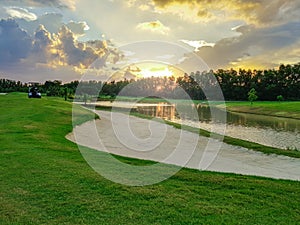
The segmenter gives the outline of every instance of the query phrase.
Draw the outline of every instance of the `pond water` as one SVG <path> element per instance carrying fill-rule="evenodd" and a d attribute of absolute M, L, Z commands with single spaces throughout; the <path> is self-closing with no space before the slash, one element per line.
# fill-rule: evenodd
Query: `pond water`
<path fill-rule="evenodd" d="M 240 113 L 224 112 L 224 110 L 215 107 L 211 109 L 208 105 L 180 104 L 167 104 L 165 103 L 151 104 L 119 102 L 114 104 L 115 106 L 122 107 L 128 107 L 133 108 L 140 113 L 151 116 L 165 119 L 170 121 L 195 127 L 210 131 L 218 132 L 219 129 L 221 134 L 225 127 L 225 135 L 269 146 L 285 149 L 300 149 L 300 120 L 268 116 L 250 114 Z M 101 105 L 106 104 L 112 104 L 102 102 Z"/>

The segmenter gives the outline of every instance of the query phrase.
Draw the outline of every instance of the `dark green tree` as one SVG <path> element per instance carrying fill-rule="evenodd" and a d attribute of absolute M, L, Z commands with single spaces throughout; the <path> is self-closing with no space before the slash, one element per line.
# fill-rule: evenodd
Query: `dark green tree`
<path fill-rule="evenodd" d="M 253 88 L 248 92 L 248 99 L 250 102 L 252 106 L 254 104 L 252 103 L 258 99 L 258 98 L 256 90 Z"/>

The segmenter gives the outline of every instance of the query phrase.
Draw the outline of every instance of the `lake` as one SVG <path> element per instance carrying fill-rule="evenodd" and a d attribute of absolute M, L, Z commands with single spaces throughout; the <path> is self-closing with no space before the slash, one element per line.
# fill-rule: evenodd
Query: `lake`
<path fill-rule="evenodd" d="M 260 115 L 227 112 L 222 109 L 214 107 L 210 108 L 208 105 L 181 104 L 183 103 L 168 104 L 164 103 L 152 104 L 125 102 L 114 102 L 113 104 L 109 102 L 97 102 L 97 105 L 108 106 L 112 106 L 124 108 L 133 108 L 138 112 L 143 114 L 168 120 L 174 122 L 215 132 L 220 133 L 225 129 L 225 135 L 236 138 L 283 149 L 293 149 L 295 148 L 300 149 L 300 120 Z"/>

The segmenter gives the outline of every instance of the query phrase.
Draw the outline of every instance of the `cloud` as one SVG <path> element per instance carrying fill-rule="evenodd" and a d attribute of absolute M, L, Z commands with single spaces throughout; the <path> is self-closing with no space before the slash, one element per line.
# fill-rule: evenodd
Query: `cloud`
<path fill-rule="evenodd" d="M 274 23 L 276 24 L 289 22 L 294 21 L 299 21 L 300 17 L 300 2 L 297 0 L 276 0 L 270 1 L 264 0 L 260 6 L 255 9 L 256 10 L 251 13 L 255 13 L 257 21 L 262 24 L 270 24 Z"/>
<path fill-rule="evenodd" d="M 182 42 L 189 45 L 190 46 L 195 48 L 195 51 L 199 51 L 200 48 L 205 47 L 214 47 L 215 45 L 215 43 L 207 43 L 207 42 L 203 40 L 197 41 L 185 40 L 181 40 L 181 42 Z"/>
<path fill-rule="evenodd" d="M 28 53 L 29 54 L 32 47 L 32 41 L 30 37 L 25 31 L 21 29 L 17 23 L 13 20 L 11 19 L 7 19 L 9 20 L 1 20 L 0 23 L 0 66 L 7 63 L 13 63 L 18 62 L 22 59 L 27 57 Z"/>
<path fill-rule="evenodd" d="M 75 34 L 80 35 L 84 35 L 86 30 L 87 32 L 90 28 L 86 22 L 85 21 L 81 22 L 77 22 L 71 21 L 67 24 L 67 27 Z"/>
<path fill-rule="evenodd" d="M 36 7 L 49 7 L 66 8 L 74 10 L 76 7 L 76 0 L 2 0 L 1 3 L 2 5 L 6 5 L 13 6 L 11 5 L 17 6 Z"/>
<path fill-rule="evenodd" d="M 175 57 L 175 55 L 171 54 L 167 54 L 165 55 L 157 56 L 156 58 L 160 60 L 167 60 L 171 59 Z"/>
<path fill-rule="evenodd" d="M 7 14 L 11 17 L 14 18 L 23 19 L 27 21 L 33 21 L 37 19 L 37 16 L 33 13 L 29 12 L 27 9 L 16 7 L 7 7 L 6 10 Z"/>
<path fill-rule="evenodd" d="M 70 21 L 66 24 L 63 23 L 63 15 L 59 13 L 46 13 L 42 15 L 36 18 L 37 19 L 33 21 L 29 21 L 22 19 L 20 19 L 16 20 L 20 26 L 21 27 L 28 31 L 28 33 L 33 34 L 34 34 L 35 30 L 42 24 L 50 33 L 57 33 L 62 26 L 65 25 L 77 36 L 82 36 L 86 34 L 84 33 L 90 29 L 90 28 L 86 21 L 82 21 L 78 22 L 74 21 Z"/>
<path fill-rule="evenodd" d="M 138 24 L 136 28 L 140 30 L 146 31 L 150 31 L 152 32 L 161 34 L 166 35 L 169 33 L 170 29 L 171 28 L 167 27 L 164 25 L 158 20 L 154 21 L 148 22 L 146 22 Z"/>
<path fill-rule="evenodd" d="M 35 34 L 34 38 L 35 36 L 33 47 L 33 51 L 36 52 L 40 52 L 45 50 L 45 48 L 51 44 L 53 43 L 51 33 L 47 31 L 45 27 L 42 25 L 41 24 L 37 30 L 36 30 Z"/>
<path fill-rule="evenodd" d="M 30 67 L 35 69 L 48 71 L 44 74 L 49 74 L 49 69 L 62 71 L 64 67 L 71 68 L 77 73 L 82 73 L 91 66 L 95 69 L 105 70 L 106 63 L 116 63 L 117 61 L 122 59 L 122 54 L 116 49 L 110 46 L 109 42 L 97 40 L 93 41 L 81 42 L 77 41 L 77 35 L 65 25 L 62 26 L 57 33 L 51 33 L 41 24 L 31 37 L 26 31 L 21 29 L 15 20 L 9 19 L 0 21 L 0 66 L 2 71 L 10 72 L 15 71 L 19 72 L 23 70 L 19 67 L 23 67 L 24 71 L 30 71 Z"/>
<path fill-rule="evenodd" d="M 281 63 L 290 62 L 298 63 L 299 58 L 295 57 L 299 49 L 300 37 L 300 22 L 292 22 L 290 23 L 273 27 L 264 27 L 258 28 L 254 26 L 243 26 L 238 28 L 237 31 L 241 32 L 241 35 L 237 37 L 223 39 L 217 42 L 214 47 L 201 47 L 197 53 L 208 65 L 214 69 L 222 68 L 239 67 L 247 66 L 248 67 L 267 67 L 277 65 Z M 188 63 L 193 56 L 189 54 L 183 63 Z M 282 55 L 286 56 L 283 59 Z"/>
<path fill-rule="evenodd" d="M 33 35 L 36 30 L 41 24 L 51 33 L 57 33 L 63 24 L 63 15 L 59 13 L 46 13 L 44 14 L 39 16 L 36 20 L 32 21 L 28 21 L 21 19 L 16 19 L 16 20 L 20 26 L 21 27 L 26 30 L 29 34 Z"/>
<path fill-rule="evenodd" d="M 59 68 L 54 69 L 44 65 L 46 64 L 36 64 L 33 68 L 32 64 L 28 64 L 28 62 L 20 62 L 18 65 L 13 68 L 9 67 L 2 69 L 2 73 L 8 78 L 14 80 L 19 80 L 23 82 L 39 82 L 43 83 L 47 80 L 60 80 L 63 82 L 69 82 L 72 80 L 80 80 L 82 76 L 82 74 L 73 67 L 71 66 L 57 67 Z"/>
<path fill-rule="evenodd" d="M 48 65 L 52 67 L 67 66 L 73 66 L 79 70 L 82 69 L 87 69 L 95 60 L 99 59 L 103 61 L 99 67 L 104 67 L 107 60 L 108 55 L 113 54 L 108 48 L 108 46 L 101 41 L 87 42 L 78 42 L 76 36 L 67 26 L 63 25 L 57 34 L 51 34 L 46 30 L 44 26 L 40 26 L 39 29 L 35 32 L 35 36 L 34 45 L 32 53 L 32 59 L 41 62 L 36 56 L 40 59 L 43 59 L 42 62 Z"/>
<path fill-rule="evenodd" d="M 99 57 L 103 56 L 101 55 L 100 55 L 90 47 L 87 46 L 83 43 L 76 43 L 76 39 L 74 33 L 69 29 L 65 26 L 64 27 L 63 25 L 58 34 L 58 39 L 60 43 L 58 47 L 59 51 L 60 49 L 62 53 L 62 58 L 65 59 L 67 64 L 70 65 L 76 66 L 80 68 L 87 68 L 94 61 Z"/>
<path fill-rule="evenodd" d="M 238 20 L 244 21 L 248 24 L 254 24 L 264 26 L 264 25 L 285 23 L 288 21 L 299 21 L 300 17 L 300 2 L 297 0 L 271 0 L 273 1 L 265 0 L 246 0 L 242 1 L 238 0 L 221 0 L 217 1 L 207 0 L 153 0 L 154 7 L 144 7 L 144 10 L 151 10 L 160 13 L 168 13 L 179 16 L 181 18 L 190 22 L 198 23 L 210 21 Z M 135 0 L 128 4 L 132 7 L 137 7 L 144 4 L 144 0 Z"/>
<path fill-rule="evenodd" d="M 34 31 L 41 23 L 50 33 L 57 33 L 60 28 L 62 25 L 63 15 L 59 13 L 46 13 L 40 16 L 39 16 L 37 20 L 31 22 L 32 26 L 33 29 L 34 27 Z"/>

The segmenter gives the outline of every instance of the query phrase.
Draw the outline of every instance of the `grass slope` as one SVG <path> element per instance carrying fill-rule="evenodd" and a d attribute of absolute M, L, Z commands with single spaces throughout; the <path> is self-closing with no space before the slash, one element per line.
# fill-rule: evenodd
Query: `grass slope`
<path fill-rule="evenodd" d="M 248 113 L 272 116 L 290 118 L 296 119 L 300 119 L 300 102 L 298 101 L 296 102 L 254 102 L 252 106 L 251 106 L 249 102 L 226 102 L 227 111 L 228 110 L 234 112 Z"/>
<path fill-rule="evenodd" d="M 145 187 L 128 187 L 113 183 L 103 178 L 92 170 L 83 159 L 76 145 L 68 141 L 63 137 L 72 130 L 71 119 L 71 104 L 56 98 L 28 99 L 22 94 L 10 94 L 6 96 L 0 96 L 1 109 L 0 114 L 1 125 L 0 140 L 0 224 L 300 224 L 300 186 L 297 182 L 206 172 L 184 169 L 170 179 L 159 184 Z M 78 108 L 81 113 L 77 120 L 78 124 L 95 117 L 91 113 Z M 121 158 L 125 162 L 143 165 L 149 163 L 140 160 Z"/>
<path fill-rule="evenodd" d="M 262 115 L 281 117 L 287 118 L 300 119 L 300 101 L 289 102 L 283 101 L 285 102 L 271 101 L 260 101 L 254 102 L 252 106 L 251 106 L 250 102 L 246 101 L 226 101 L 226 110 L 233 112 L 248 113 Z M 169 102 L 165 99 L 157 98 L 152 98 L 150 97 L 144 98 L 128 97 L 118 96 L 117 101 L 137 102 L 150 103 L 154 103 Z M 221 102 L 215 101 L 211 101 L 209 105 L 215 105 L 224 108 L 225 106 Z M 116 99 L 102 96 L 97 100 L 102 101 L 113 101 Z M 193 102 L 196 104 L 208 104 L 208 101 L 194 100 Z M 172 100 L 172 102 L 185 103 L 190 101 L 177 99 L 178 100 Z"/>
<path fill-rule="evenodd" d="M 224 136 L 201 129 L 185 125 L 181 125 L 173 122 L 168 121 L 164 121 L 164 123 L 165 123 L 179 129 L 181 129 L 201 135 L 201 136 L 210 137 L 223 141 L 223 142 L 228 144 L 242 147 L 267 154 L 283 155 L 295 158 L 300 158 L 300 151 L 298 150 L 285 150 L 273 147 L 266 146 L 256 143 L 239 139 L 227 136 Z M 151 117 L 147 116 L 137 113 L 132 113 L 132 115 L 142 118 L 149 119 L 154 119 Z M 161 122 L 161 119 L 157 121 Z"/>
<path fill-rule="evenodd" d="M 228 144 L 242 147 L 267 154 L 283 155 L 295 158 L 300 158 L 300 151 L 297 149 L 291 149 L 289 150 L 276 148 L 274 147 L 267 146 L 252 142 L 231 137 L 227 136 L 222 137 L 224 136 L 214 133 L 212 133 L 206 130 L 193 127 L 172 122 L 171 121 L 163 120 L 163 123 L 165 123 L 175 128 L 184 130 L 198 134 L 202 136 L 215 138 L 216 139 L 223 141 L 223 142 Z M 131 112 L 131 115 L 141 118 L 146 119 L 155 119 L 153 117 L 135 112 Z M 102 106 L 97 106 L 96 109 L 101 110 L 109 111 L 113 108 L 110 107 Z M 120 109 L 114 108 L 115 112 L 116 110 L 121 112 L 125 109 L 119 108 Z M 162 122 L 162 120 L 157 120 L 158 122 Z"/>

